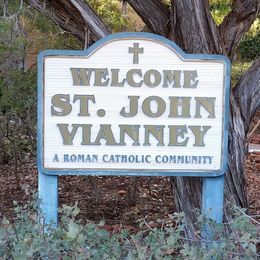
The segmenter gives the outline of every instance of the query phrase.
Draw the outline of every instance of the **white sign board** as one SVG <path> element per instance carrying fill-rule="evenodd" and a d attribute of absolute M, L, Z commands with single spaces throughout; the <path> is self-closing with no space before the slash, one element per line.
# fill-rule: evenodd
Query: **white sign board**
<path fill-rule="evenodd" d="M 224 164 L 225 138 L 224 134 L 226 109 L 225 109 L 228 63 L 222 56 L 206 55 L 186 55 L 173 43 L 161 37 L 155 37 L 150 34 L 122 34 L 115 36 L 111 36 L 97 43 L 88 50 L 83 52 L 63 51 L 44 51 L 39 58 L 39 116 L 39 138 L 38 142 L 39 156 L 38 161 L 44 171 L 50 174 L 68 171 L 73 173 L 90 171 L 106 173 L 112 171 L 154 173 L 165 175 L 185 175 L 186 171 L 194 175 L 200 175 L 204 172 L 220 172 Z"/>

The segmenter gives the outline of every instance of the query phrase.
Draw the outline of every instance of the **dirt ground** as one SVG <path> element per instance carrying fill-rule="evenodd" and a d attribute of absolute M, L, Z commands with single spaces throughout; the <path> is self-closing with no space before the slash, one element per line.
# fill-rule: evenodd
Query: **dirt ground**
<path fill-rule="evenodd" d="M 104 220 L 109 225 L 114 225 L 135 226 L 140 218 L 144 218 L 148 221 L 155 219 L 164 218 L 170 213 L 174 212 L 174 206 L 169 179 L 160 177 L 108 177 L 70 176 L 63 176 L 59 178 L 59 204 L 60 208 L 64 204 L 73 206 L 77 201 L 80 209 L 79 217 L 97 222 Z M 13 210 L 13 201 L 23 204 L 31 198 L 31 192 L 37 189 L 37 169 L 33 163 L 28 163 L 19 168 L 19 175 L 24 177 L 21 181 L 21 187 L 17 187 L 16 179 L 12 172 L 12 169 L 8 165 L 0 167 L 0 196 L 1 200 L 0 207 L 0 214 L 6 216 L 12 220 L 15 216 Z"/>
<path fill-rule="evenodd" d="M 160 177 L 101 177 L 75 176 L 63 176 L 59 178 L 59 204 L 60 208 L 64 204 L 73 206 L 77 201 L 80 209 L 80 218 L 98 222 L 105 219 L 107 227 L 113 229 L 119 225 L 128 228 L 137 228 L 138 224 L 138 220 L 145 218 L 147 222 L 153 223 L 158 219 L 167 219 L 168 215 L 175 211 L 174 201 L 172 195 L 170 182 L 168 178 Z M 0 167 L 0 217 L 4 215 L 10 219 L 14 219 L 13 204 L 14 200 L 21 204 L 25 203 L 31 198 L 28 194 L 37 189 L 37 170 L 34 162 L 21 165 L 18 169 L 20 178 L 20 187 L 17 187 L 17 182 L 11 166 L 6 165 Z M 251 153 L 247 156 L 246 167 L 247 185 L 249 197 L 251 215 L 260 215 L 260 169 L 256 168 L 260 153 Z M 136 189 L 136 194 L 133 193 Z"/>

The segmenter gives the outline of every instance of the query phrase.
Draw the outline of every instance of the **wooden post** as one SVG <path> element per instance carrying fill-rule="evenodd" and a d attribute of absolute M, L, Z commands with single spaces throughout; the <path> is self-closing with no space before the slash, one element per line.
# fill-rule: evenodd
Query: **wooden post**
<path fill-rule="evenodd" d="M 224 175 L 222 175 L 222 176 L 210 178 L 203 178 L 202 202 L 202 215 L 203 215 L 213 220 L 217 223 L 222 223 L 223 221 L 223 214 L 224 192 Z M 210 226 L 206 224 L 202 232 L 202 235 L 205 240 L 214 240 L 214 233 Z M 212 247 L 210 242 L 209 242 L 207 243 L 206 243 L 208 248 Z"/>
<path fill-rule="evenodd" d="M 42 213 L 44 217 L 44 224 L 51 224 L 55 227 L 57 226 L 58 220 L 58 176 L 54 175 L 49 175 L 39 172 L 38 177 L 38 188 L 39 192 L 40 206 Z"/>
<path fill-rule="evenodd" d="M 223 219 L 223 210 L 224 188 L 224 175 L 221 175 L 223 176 L 208 178 L 203 178 L 202 202 L 202 214 L 212 219 L 218 223 L 222 223 Z"/>

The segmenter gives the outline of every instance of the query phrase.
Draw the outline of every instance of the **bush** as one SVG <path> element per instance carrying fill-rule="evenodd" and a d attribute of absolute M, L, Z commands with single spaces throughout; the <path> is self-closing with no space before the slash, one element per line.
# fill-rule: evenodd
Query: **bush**
<path fill-rule="evenodd" d="M 102 228 L 104 223 L 96 224 L 89 222 L 83 225 L 76 217 L 80 210 L 76 207 L 71 207 L 65 206 L 60 210 L 61 218 L 59 226 L 54 230 L 52 225 L 47 226 L 43 226 L 39 220 L 41 217 L 38 212 L 38 203 L 34 202 L 23 207 L 21 207 L 15 202 L 16 222 L 12 223 L 4 218 L 0 227 L 0 258 L 3 259 L 209 259 L 213 256 L 217 259 L 255 259 L 259 256 L 257 249 L 259 227 L 251 222 L 250 218 L 240 209 L 234 209 L 234 217 L 231 222 L 224 224 L 217 224 L 200 216 L 198 219 L 197 227 L 211 228 L 212 234 L 210 241 L 202 238 L 201 232 L 197 232 L 196 238 L 192 239 L 186 239 L 183 235 L 186 226 L 185 221 L 185 216 L 181 213 L 170 216 L 169 224 L 160 220 L 161 228 L 153 228 L 149 227 L 145 220 L 140 223 L 140 231 L 135 234 L 130 234 L 127 230 L 122 230 L 117 233 L 110 233 Z"/>
<path fill-rule="evenodd" d="M 220 25 L 222 22 L 225 16 L 230 12 L 232 7 L 231 4 L 232 4 L 230 0 L 210 0 L 209 3 L 211 13 L 213 18 L 217 25 Z"/>
<path fill-rule="evenodd" d="M 1 143 L 0 152 L 3 158 L 2 161 L 7 163 L 14 157 L 14 164 L 17 164 L 17 160 L 22 161 L 23 159 L 28 157 L 35 152 L 36 148 L 36 86 L 36 72 L 31 70 L 25 72 L 17 70 L 14 70 L 5 75 L 5 77 L 0 77 L 0 133 Z"/>
<path fill-rule="evenodd" d="M 251 35 L 244 38 L 239 45 L 238 50 L 243 60 L 248 61 L 253 60 L 260 56 L 260 33 L 251 36 Z"/>

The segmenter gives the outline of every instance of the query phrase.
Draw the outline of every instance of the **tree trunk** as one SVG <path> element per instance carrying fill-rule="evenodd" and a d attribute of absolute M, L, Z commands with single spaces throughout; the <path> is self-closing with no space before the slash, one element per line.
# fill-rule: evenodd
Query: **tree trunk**
<path fill-rule="evenodd" d="M 259 12 L 259 1 L 255 0 L 233 0 L 233 9 L 227 16 L 219 27 L 217 27 L 210 13 L 208 0 L 172 0 L 171 6 L 171 10 L 159 0 L 141 0 L 137 1 L 125 0 L 137 13 L 143 20 L 152 32 L 162 35 L 173 40 L 187 53 L 205 53 L 222 54 L 228 56 L 232 61 L 235 57 L 234 52 L 239 42 L 255 19 Z M 260 88 L 259 84 L 260 80 L 260 60 L 258 59 L 246 73 L 236 87 L 232 90 L 230 101 L 231 110 L 230 115 L 228 171 L 225 176 L 225 199 L 240 207 L 248 207 L 246 192 L 244 169 L 244 158 L 247 151 L 246 140 L 249 124 L 260 104 Z M 56 0 L 58 1 L 45 0 L 46 5 L 52 11 L 50 17 L 55 21 L 63 28 L 75 35 L 84 42 L 85 40 L 82 27 L 91 30 L 91 42 L 93 42 L 109 33 L 98 17 L 83 0 Z M 193 209 L 201 207 L 201 182 L 200 178 L 183 177 L 175 177 L 171 179 L 177 210 L 185 212 L 189 222 L 194 220 L 195 215 Z M 31 4 L 41 10 L 42 8 L 36 0 L 30 0 Z M 68 9 L 65 10 L 63 6 L 66 2 Z"/>

